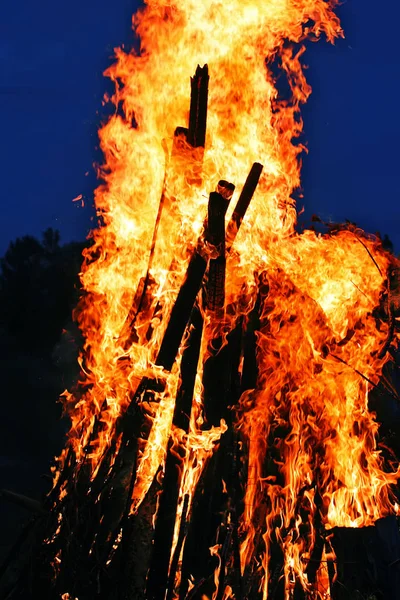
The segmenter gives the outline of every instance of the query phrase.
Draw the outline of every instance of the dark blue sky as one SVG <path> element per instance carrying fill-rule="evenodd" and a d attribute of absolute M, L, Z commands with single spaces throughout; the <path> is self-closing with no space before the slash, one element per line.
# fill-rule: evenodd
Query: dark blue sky
<path fill-rule="evenodd" d="M 14 238 L 28 233 L 38 235 L 49 226 L 60 229 L 62 240 L 83 239 L 91 225 L 91 193 L 96 184 L 91 163 L 100 156 L 95 151 L 102 99 L 106 86 L 102 73 L 109 63 L 114 47 L 130 41 L 131 15 L 137 5 L 136 0 L 69 0 L 65 2 L 21 0 L 0 3 L 0 98 L 1 120 L 0 171 L 1 190 L 0 257 Z M 304 58 L 309 65 L 308 78 L 313 87 L 313 95 L 304 111 L 305 135 L 310 153 L 304 160 L 303 178 L 305 214 L 302 221 L 317 213 L 326 220 L 351 219 L 369 231 L 389 234 L 400 252 L 400 215 L 398 186 L 400 121 L 398 105 L 400 92 L 400 64 L 397 45 L 400 4 L 392 1 L 352 0 L 340 6 L 339 12 L 347 35 L 332 48 L 325 43 L 311 44 Z M 85 209 L 71 199 L 82 193 L 86 199 Z"/>

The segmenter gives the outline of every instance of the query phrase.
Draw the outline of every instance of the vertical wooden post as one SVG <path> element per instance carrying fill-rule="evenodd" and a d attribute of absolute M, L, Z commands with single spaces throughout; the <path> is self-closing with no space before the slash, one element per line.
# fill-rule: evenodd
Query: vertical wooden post
<path fill-rule="evenodd" d="M 171 315 L 169 325 L 171 333 L 166 334 L 157 360 L 163 360 L 163 366 L 172 366 L 177 351 L 176 344 L 180 345 L 183 334 L 182 326 L 185 330 L 187 323 L 186 314 L 191 309 L 190 320 L 191 331 L 189 336 L 188 345 L 183 354 L 181 366 L 180 384 L 176 400 L 173 418 L 173 425 L 188 433 L 193 393 L 200 351 L 203 321 L 199 308 L 193 305 L 194 301 L 193 296 L 199 292 L 202 281 L 199 277 L 191 287 L 183 285 Z M 154 536 L 153 553 L 148 579 L 147 592 L 148 600 L 164 600 L 168 582 L 168 572 L 181 482 L 182 462 L 185 455 L 185 447 L 181 448 L 181 457 L 172 449 L 174 442 L 171 437 L 168 446 L 162 490 L 160 497 Z M 216 228 L 216 221 L 212 212 L 217 210 L 218 218 L 222 218 L 222 229 L 224 237 L 224 219 L 226 208 L 234 189 L 232 184 L 222 181 L 217 185 L 221 193 L 216 192 L 210 193 L 208 214 L 212 216 L 207 221 L 204 237 L 206 241 L 215 241 L 215 235 L 221 233 Z M 219 230 L 221 225 L 218 221 Z"/>

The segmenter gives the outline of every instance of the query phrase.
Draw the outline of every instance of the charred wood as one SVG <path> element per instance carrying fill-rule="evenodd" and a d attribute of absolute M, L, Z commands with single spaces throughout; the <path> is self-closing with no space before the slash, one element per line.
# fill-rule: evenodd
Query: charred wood
<path fill-rule="evenodd" d="M 257 277 L 258 283 L 257 296 L 252 310 L 246 318 L 245 330 L 243 344 L 243 364 L 241 376 L 241 393 L 255 388 L 257 383 L 258 371 L 256 354 L 257 348 L 257 332 L 260 328 L 260 316 L 264 300 L 268 294 L 268 283 L 266 273 L 262 273 Z"/>
<path fill-rule="evenodd" d="M 108 572 L 107 577 L 113 586 L 118 581 L 118 600 L 147 600 L 146 591 L 146 578 L 150 563 L 153 531 L 153 521 L 157 503 L 157 497 L 160 487 L 157 481 L 155 480 L 135 515 L 128 516 L 122 524 L 121 539 L 116 551 L 115 557 L 111 562 L 112 573 Z M 104 596 L 105 600 L 108 600 L 108 596 Z"/>
<path fill-rule="evenodd" d="M 165 370 L 170 371 L 174 363 L 197 296 L 201 288 L 208 263 L 208 259 L 204 255 L 204 249 L 201 244 L 201 240 L 199 240 L 198 245 L 191 258 L 189 263 L 184 281 L 179 291 L 174 305 L 171 311 L 169 321 L 159 351 L 155 364 L 162 366 Z M 223 206 L 225 211 L 227 207 L 227 200 L 231 195 L 233 185 L 222 181 L 219 184 L 219 189 L 225 194 L 225 198 L 222 193 L 214 192 L 211 193 L 209 199 L 209 207 L 208 212 L 212 214 L 211 227 L 215 229 L 215 223 L 214 212 L 220 212 L 220 207 Z M 207 242 L 210 238 L 209 225 L 210 224 L 206 223 L 204 237 Z M 211 231 L 211 239 L 215 239 L 215 230 Z M 214 208 L 218 205 L 218 211 Z"/>
<path fill-rule="evenodd" d="M 168 454 L 166 462 L 163 489 L 157 514 L 157 520 L 154 535 L 154 542 L 151 562 L 147 584 L 147 596 L 148 600 L 163 600 L 166 592 L 168 577 L 168 570 L 174 530 L 175 523 L 176 509 L 178 503 L 180 474 L 179 471 L 180 465 L 177 465 L 170 447 L 168 447 Z"/>
<path fill-rule="evenodd" d="M 211 194 L 208 209 L 208 218 L 207 241 L 215 247 L 215 252 L 217 256 L 211 258 L 209 264 L 207 288 L 207 310 L 214 311 L 223 309 L 225 301 L 225 272 L 226 268 L 225 245 L 225 215 L 234 190 L 234 186 L 226 182 L 220 182 L 218 186 L 219 192 Z"/>
<path fill-rule="evenodd" d="M 192 406 L 193 394 L 200 352 L 201 339 L 203 328 L 203 319 L 198 306 L 195 306 L 192 312 L 190 320 L 190 332 L 187 346 L 183 353 L 181 364 L 180 380 L 174 409 L 173 424 L 177 427 L 188 433 Z"/>
<path fill-rule="evenodd" d="M 189 505 L 189 497 L 186 493 L 184 500 L 178 538 L 172 559 L 171 564 L 168 580 L 168 584 L 167 595 L 166 600 L 172 600 L 174 592 L 175 580 L 178 568 L 178 565 L 184 542 L 187 532 L 187 517 Z"/>
<path fill-rule="evenodd" d="M 221 549 L 220 558 L 219 576 L 218 587 L 216 591 L 216 600 L 223 600 L 225 590 L 226 582 L 226 570 L 228 559 L 228 557 L 232 539 L 232 527 L 227 527 L 224 533 L 224 538 Z"/>
<path fill-rule="evenodd" d="M 264 166 L 259 163 L 254 163 L 247 178 L 227 228 L 227 246 L 228 252 L 231 247 L 238 232 L 246 212 L 249 206 L 256 189 Z"/>
<path fill-rule="evenodd" d="M 169 372 L 172 368 L 185 330 L 198 293 L 199 293 L 206 270 L 207 266 L 207 260 L 196 250 L 192 256 L 189 264 L 184 282 L 179 291 L 174 305 L 171 312 L 167 328 L 161 344 L 159 352 L 155 363 Z"/>
<path fill-rule="evenodd" d="M 183 554 L 181 574 L 181 581 L 179 591 L 179 600 L 186 600 L 189 588 L 189 578 L 192 577 L 196 582 L 204 578 L 208 594 L 212 594 L 213 584 L 213 574 L 218 564 L 218 559 L 210 555 L 209 548 L 216 544 L 216 534 L 221 522 L 220 508 L 224 512 L 227 507 L 227 496 L 224 492 L 221 476 L 221 452 L 216 452 L 210 459 L 197 487 L 193 503 L 187 537 Z M 210 490 L 214 492 L 209 494 Z"/>
<path fill-rule="evenodd" d="M 189 116 L 188 141 L 193 148 L 200 147 L 204 147 L 205 145 L 207 118 L 208 89 L 209 81 L 208 64 L 203 67 L 198 66 L 195 75 L 191 80 L 191 99 Z"/>
<path fill-rule="evenodd" d="M 231 429 L 221 439 L 219 445 L 202 475 L 196 493 L 186 542 L 183 555 L 182 572 L 179 599 L 183 600 L 187 595 L 189 575 L 193 576 L 195 580 L 201 579 L 202 574 L 206 576 L 208 587 L 212 590 L 212 574 L 216 567 L 216 558 L 211 556 L 209 548 L 217 543 L 218 530 L 221 526 L 221 520 L 229 509 L 229 498 L 234 484 L 232 474 L 234 440 Z M 228 337 L 228 343 L 205 363 L 203 380 L 204 390 L 204 409 L 208 427 L 214 424 L 219 425 L 222 418 L 231 423 L 229 403 L 234 403 L 239 393 L 237 374 L 241 351 L 241 340 L 242 328 L 240 319 L 237 326 Z"/>
<path fill-rule="evenodd" d="M 168 579 L 168 570 L 173 539 L 182 473 L 182 464 L 185 454 L 185 447 L 173 449 L 174 441 L 171 437 L 168 446 L 162 490 L 160 497 L 154 536 L 152 559 L 148 577 L 147 594 L 149 600 L 162 600 L 165 596 Z M 173 418 L 173 425 L 188 433 L 194 387 L 200 351 L 203 321 L 200 311 L 196 306 L 191 315 L 191 330 L 187 346 L 183 354 L 181 365 L 180 383 L 178 390 Z"/>
<path fill-rule="evenodd" d="M 400 584 L 400 536 L 396 519 L 393 515 L 377 520 L 374 527 L 366 527 L 358 529 L 350 528 L 334 528 L 332 542 L 336 557 L 337 577 L 332 586 L 332 600 L 346 600 L 362 598 L 374 595 L 378 600 L 396 600 L 399 594 Z"/>
<path fill-rule="evenodd" d="M 234 406 L 239 398 L 240 390 L 239 366 L 242 348 L 242 319 L 239 319 L 234 329 L 228 334 L 226 343 L 224 344 L 222 338 L 214 339 L 210 351 L 211 355 L 206 361 L 204 365 L 203 376 L 203 383 L 204 389 L 203 396 L 205 419 L 207 427 L 215 426 L 219 426 L 221 419 L 230 422 L 232 420 L 230 407 Z"/>
<path fill-rule="evenodd" d="M 315 494 L 314 498 L 315 506 L 314 523 L 315 541 L 306 570 L 308 580 L 311 584 L 315 584 L 317 572 L 320 566 L 325 544 L 325 530 L 323 526 L 321 513 L 323 508 L 322 498 L 319 492 L 318 486 L 316 486 Z M 320 471 L 319 467 L 314 467 L 314 474 L 317 480 L 320 475 Z"/>
<path fill-rule="evenodd" d="M 333 529 L 333 537 L 332 542 L 336 557 L 337 577 L 332 586 L 332 594 L 333 600 L 360 600 L 364 597 L 378 591 L 377 588 L 376 570 L 371 563 L 372 555 L 370 554 L 371 544 L 374 534 L 374 527 L 366 527 L 358 529 L 352 528 L 337 527 Z M 384 599 L 380 594 L 380 599 Z"/>
<path fill-rule="evenodd" d="M 143 314 L 152 312 L 154 301 L 154 290 L 156 283 L 151 274 L 151 270 L 154 258 L 156 243 L 162 215 L 165 203 L 168 168 L 168 150 L 163 142 L 165 157 L 165 167 L 163 185 L 154 228 L 146 273 L 145 277 L 140 279 L 132 305 L 122 330 L 120 337 L 125 351 L 135 341 L 139 340 L 138 332 L 136 330 L 136 326 L 139 315 L 143 318 Z"/>

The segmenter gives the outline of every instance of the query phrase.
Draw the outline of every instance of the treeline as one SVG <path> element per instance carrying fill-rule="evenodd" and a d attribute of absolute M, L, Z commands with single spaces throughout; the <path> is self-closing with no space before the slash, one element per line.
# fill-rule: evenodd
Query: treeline
<path fill-rule="evenodd" d="M 57 401 L 61 392 L 71 385 L 78 372 L 77 357 L 79 342 L 79 331 L 72 321 L 72 311 L 77 302 L 80 292 L 79 273 L 82 261 L 82 252 L 88 242 L 75 242 L 61 245 L 59 231 L 47 229 L 40 240 L 28 235 L 17 239 L 11 243 L 0 263 L 0 397 L 2 420 L 0 443 L 0 457 L 25 460 L 48 459 L 62 448 L 67 424 L 61 420 L 61 405 Z"/>

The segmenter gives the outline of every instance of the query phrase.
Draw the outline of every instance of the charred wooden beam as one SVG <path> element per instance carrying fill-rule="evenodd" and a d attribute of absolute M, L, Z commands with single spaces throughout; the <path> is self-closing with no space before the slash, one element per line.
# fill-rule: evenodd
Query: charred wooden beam
<path fill-rule="evenodd" d="M 160 486 L 155 478 L 137 513 L 124 519 L 122 523 L 120 540 L 116 550 L 115 556 L 110 563 L 109 568 L 104 570 L 104 582 L 105 592 L 102 597 L 106 600 L 147 600 L 146 591 L 146 578 L 149 567 L 151 555 L 153 528 L 153 520 L 156 509 L 157 501 Z"/>
<path fill-rule="evenodd" d="M 208 92 L 209 78 L 207 63 L 203 68 L 198 65 L 195 75 L 191 79 L 191 95 L 189 115 L 189 122 L 187 127 L 178 126 L 175 130 L 174 135 L 173 155 L 185 155 L 188 145 L 192 148 L 204 148 L 205 146 L 207 119 Z"/>
<path fill-rule="evenodd" d="M 198 595 L 200 591 L 206 582 L 206 578 L 203 577 L 198 581 L 196 583 L 187 595 L 186 597 L 185 595 L 185 600 L 193 600 L 197 597 L 199 597 Z"/>
<path fill-rule="evenodd" d="M 190 574 L 195 580 L 205 575 L 208 581 L 212 582 L 212 574 L 216 566 L 215 557 L 211 557 L 209 548 L 217 542 L 217 537 L 221 522 L 228 509 L 229 497 L 232 501 L 237 483 L 232 470 L 236 467 L 234 456 L 234 437 L 231 427 L 222 437 L 216 450 L 200 479 L 193 505 L 188 533 L 183 555 L 180 591 L 180 600 L 185 599 L 188 589 L 188 582 Z M 240 391 L 240 383 L 237 375 L 241 352 L 242 323 L 240 319 L 237 326 L 228 336 L 228 343 L 205 363 L 203 380 L 204 392 L 204 410 L 206 422 L 204 428 L 209 428 L 213 425 L 219 425 L 223 417 L 230 426 L 232 420 L 228 405 L 234 404 Z M 235 550 L 233 544 L 229 548 L 234 555 Z M 208 593 L 212 593 L 211 588 Z"/>
<path fill-rule="evenodd" d="M 231 183 L 222 180 L 218 182 L 217 191 L 210 194 L 210 198 L 208 206 L 207 226 L 206 239 L 209 243 L 213 245 L 219 250 L 222 244 L 224 248 L 225 236 L 225 218 L 226 212 L 235 189 L 235 186 Z"/>
<path fill-rule="evenodd" d="M 226 569 L 229 551 L 231 543 L 232 537 L 232 528 L 229 526 L 225 532 L 225 538 L 221 549 L 220 558 L 220 566 L 218 587 L 216 591 L 216 600 L 223 600 L 225 590 L 226 580 Z"/>
<path fill-rule="evenodd" d="M 217 557 L 211 556 L 209 548 L 216 543 L 215 534 L 223 516 L 218 513 L 222 504 L 221 498 L 224 494 L 222 482 L 219 476 L 221 465 L 221 453 L 215 453 L 209 460 L 209 462 L 198 483 L 194 497 L 187 537 L 183 552 L 179 593 L 179 600 L 186 600 L 188 595 L 190 578 L 199 581 L 205 577 L 204 584 L 207 588 L 206 595 L 211 598 L 213 586 L 213 574 L 218 563 Z"/>
<path fill-rule="evenodd" d="M 359 528 L 351 528 L 337 527 L 333 529 L 332 544 L 336 557 L 337 576 L 332 586 L 332 600 L 353 600 L 358 594 L 362 597 L 375 597 L 387 600 L 395 600 L 399 597 L 400 581 L 400 537 L 396 517 L 392 515 L 376 521 L 375 526 Z"/>
<path fill-rule="evenodd" d="M 256 333 L 260 328 L 260 313 L 262 309 L 263 302 L 268 294 L 268 282 L 265 272 L 258 276 L 258 285 L 257 296 L 255 302 L 254 307 L 248 316 L 245 329 L 243 345 L 243 364 L 241 378 L 241 393 L 247 390 L 254 389 L 256 386 L 258 374 L 258 369 L 256 356 L 257 346 L 257 338 Z"/>
<path fill-rule="evenodd" d="M 148 270 L 145 277 L 141 277 L 133 300 L 132 305 L 127 317 L 120 336 L 124 350 L 128 350 L 132 343 L 140 341 L 136 328 L 138 317 L 151 311 L 154 300 L 153 290 L 156 282 L 155 281 Z"/>
<path fill-rule="evenodd" d="M 142 313 L 150 311 L 154 301 L 153 294 L 156 282 L 152 277 L 150 273 L 153 263 L 157 238 L 165 203 L 169 161 L 168 148 L 164 139 L 162 143 L 165 156 L 165 164 L 163 184 L 155 222 L 145 278 L 141 278 L 129 312 L 120 335 L 120 339 L 125 350 L 131 345 L 133 341 L 138 341 L 138 336 L 135 327 L 138 316 Z"/>
<path fill-rule="evenodd" d="M 194 388 L 199 358 L 203 326 L 203 319 L 198 306 L 195 306 L 192 312 L 190 320 L 191 329 L 188 340 L 187 346 L 183 354 L 181 363 L 180 382 L 178 389 L 174 410 L 173 421 L 174 426 L 179 428 L 188 433 L 191 413 Z"/>
<path fill-rule="evenodd" d="M 175 580 L 178 568 L 179 560 L 186 535 L 187 531 L 187 517 L 189 505 L 189 495 L 185 494 L 182 512 L 178 538 L 172 559 L 171 564 L 168 580 L 167 595 L 166 600 L 173 600 Z"/>
<path fill-rule="evenodd" d="M 172 369 L 175 359 L 197 295 L 200 289 L 207 266 L 207 260 L 200 253 L 200 249 L 196 249 L 190 261 L 184 282 L 179 292 L 171 313 L 169 322 L 155 363 L 168 371 Z M 227 237 L 229 249 L 234 242 L 242 221 L 256 189 L 263 167 L 260 163 L 254 163 L 244 185 L 227 230 Z"/>
<path fill-rule="evenodd" d="M 71 446 L 69 446 L 68 449 L 61 472 L 58 478 L 56 485 L 54 485 L 52 489 L 45 499 L 44 504 L 45 509 L 50 509 L 58 502 L 60 491 L 62 487 L 70 478 L 76 465 L 76 459 L 75 454 Z"/>
<path fill-rule="evenodd" d="M 239 524 L 239 517 L 242 513 L 244 508 L 243 490 L 240 479 L 241 463 L 239 439 L 237 433 L 231 428 L 228 434 L 229 439 L 227 445 L 228 451 L 226 460 L 228 468 L 228 475 L 226 484 L 229 497 L 229 518 L 232 534 L 232 544 L 231 555 L 229 563 L 234 567 L 227 572 L 227 581 L 231 586 L 235 600 L 243 600 L 243 582 L 240 551 Z M 239 383 L 235 389 L 239 390 Z"/>
<path fill-rule="evenodd" d="M 234 591 L 235 597 L 236 600 L 242 600 L 243 596 L 243 584 L 241 563 L 240 550 L 239 525 L 237 518 L 237 515 L 234 515 L 233 530 L 233 576 L 232 587 Z"/>
<path fill-rule="evenodd" d="M 191 98 L 189 118 L 188 137 L 188 141 L 191 146 L 195 148 L 205 146 L 207 118 L 208 89 L 209 81 L 208 64 L 203 67 L 198 66 L 195 75 L 191 80 Z"/>
<path fill-rule="evenodd" d="M 147 589 L 147 600 L 163 600 L 168 586 L 168 572 L 180 490 L 182 473 L 182 464 L 185 453 L 185 448 L 173 449 L 174 440 L 169 438 L 162 491 L 160 496 L 154 535 L 153 552 L 148 578 Z M 187 345 L 182 357 L 180 379 L 173 417 L 173 425 L 188 433 L 192 401 L 201 343 L 203 320 L 199 309 L 195 307 L 192 312 L 191 321 L 192 326 Z"/>
<path fill-rule="evenodd" d="M 165 596 L 167 586 L 170 593 L 171 579 L 171 572 L 168 586 L 168 569 L 172 544 L 181 478 L 181 464 L 185 451 L 183 447 L 181 451 L 182 455 L 180 459 L 176 451 L 172 451 L 173 441 L 171 438 L 168 448 L 162 492 L 160 499 L 154 538 L 153 557 L 149 573 L 147 593 L 150 600 L 162 600 Z M 191 313 L 192 329 L 187 347 L 182 358 L 181 373 L 181 381 L 176 401 L 173 419 L 173 424 L 188 433 L 193 392 L 200 350 L 202 325 L 202 318 L 198 308 L 194 308 Z M 234 189 L 233 185 L 222 180 L 218 185 L 218 191 L 210 194 L 207 222 L 204 235 L 205 240 L 214 246 L 221 245 L 221 254 L 225 261 L 224 239 L 225 235 L 225 218 L 226 210 Z M 177 345 L 170 356 L 171 363 L 166 363 L 164 354 L 160 348 L 159 358 L 163 365 L 171 368 L 181 341 L 187 322 L 181 320 L 179 329 L 174 324 L 176 334 L 165 335 L 164 340 L 176 339 Z M 175 303 L 176 318 L 182 318 L 182 306 L 186 306 L 191 309 L 191 305 L 200 290 L 202 282 L 199 277 L 196 295 L 192 292 L 188 302 L 188 295 L 184 287 L 181 288 L 182 296 L 179 303 Z M 171 352 L 171 342 L 167 340 L 165 348 Z M 174 316 L 171 312 L 169 328 Z"/>
<path fill-rule="evenodd" d="M 170 438 L 168 447 L 162 491 L 160 499 L 155 530 L 152 565 L 149 572 L 147 592 L 149 599 L 156 600 L 164 598 L 167 586 L 170 593 L 170 587 L 173 583 L 173 571 L 170 574 L 168 587 L 168 569 L 173 538 L 182 470 L 182 462 L 185 452 L 184 448 L 180 448 L 181 458 L 173 449 L 174 441 Z M 188 433 L 193 393 L 200 350 L 203 322 L 199 308 L 195 307 L 192 311 L 191 318 L 191 330 L 188 345 L 184 352 L 182 359 L 180 384 L 176 400 L 173 418 L 173 425 Z M 218 192 L 210 193 L 208 216 L 204 236 L 206 241 L 215 246 L 220 239 L 223 245 L 225 234 L 224 219 L 227 207 L 235 186 L 227 182 L 221 180 L 218 185 Z"/>
<path fill-rule="evenodd" d="M 239 230 L 244 217 L 256 189 L 264 166 L 259 163 L 254 163 L 251 168 L 233 213 L 227 228 L 227 246 L 228 252 L 231 247 Z"/>
<path fill-rule="evenodd" d="M 199 249 L 196 249 L 191 258 L 189 263 L 184 282 L 179 291 L 174 305 L 171 312 L 167 328 L 161 344 L 159 352 L 156 360 L 156 364 L 163 367 L 166 371 L 171 371 L 173 365 L 194 305 L 197 296 L 200 290 L 207 266 L 207 259 L 201 255 Z"/>
<path fill-rule="evenodd" d="M 322 499 L 317 486 L 314 500 L 316 507 L 314 518 L 315 543 L 311 553 L 309 561 L 306 568 L 306 572 L 308 580 L 311 584 L 315 583 L 318 570 L 320 566 L 325 543 L 321 512 L 322 510 Z"/>
<path fill-rule="evenodd" d="M 212 341 L 212 345 L 209 350 L 211 355 L 205 362 L 203 372 L 203 399 L 206 427 L 219 426 L 221 418 L 231 424 L 230 407 L 234 405 L 238 399 L 240 394 L 239 366 L 242 350 L 242 320 L 240 317 L 235 327 L 227 336 L 227 343 L 223 344 L 222 337 Z"/>
<path fill-rule="evenodd" d="M 208 264 L 208 258 L 205 253 L 201 240 L 199 240 L 198 245 L 190 260 L 184 281 L 179 291 L 174 305 L 171 312 L 167 328 L 162 341 L 156 361 L 157 365 L 161 366 L 169 372 L 173 365 L 193 308 L 197 296 L 201 288 L 203 280 Z M 226 212 L 227 203 L 227 199 L 231 193 L 233 186 L 222 180 L 219 184 L 219 190 L 225 194 L 217 192 L 211 192 L 209 199 L 209 208 L 208 212 L 212 214 L 216 211 L 216 206 L 223 206 Z M 215 231 L 211 232 L 211 239 L 207 224 L 204 234 L 205 241 L 207 241 L 215 238 Z M 215 227 L 215 218 L 212 218 L 212 227 Z"/>
<path fill-rule="evenodd" d="M 373 534 L 373 527 L 355 528 L 336 527 L 332 530 L 333 532 L 332 544 L 336 555 L 337 577 L 332 586 L 332 596 L 334 600 L 353 600 L 357 592 L 368 597 L 373 592 L 373 580 L 374 574 L 368 565 L 369 562 L 366 556 L 366 549 L 369 544 L 368 540 Z"/>
<path fill-rule="evenodd" d="M 209 264 L 207 287 L 207 309 L 211 311 L 215 311 L 224 307 L 225 297 L 225 272 L 226 268 L 225 245 L 225 217 L 228 206 L 234 191 L 234 185 L 227 182 L 222 181 L 218 184 L 218 188 L 216 193 L 211 194 L 208 209 L 208 217 L 207 240 L 215 249 L 216 256 L 211 258 Z"/>
<path fill-rule="evenodd" d="M 164 481 L 157 512 L 157 517 L 154 535 L 152 556 L 147 581 L 146 596 L 148 600 L 164 600 L 168 585 L 168 572 L 176 518 L 176 513 L 180 489 L 182 461 L 175 456 L 171 449 L 173 443 L 170 439 L 169 444 L 165 467 Z"/>

